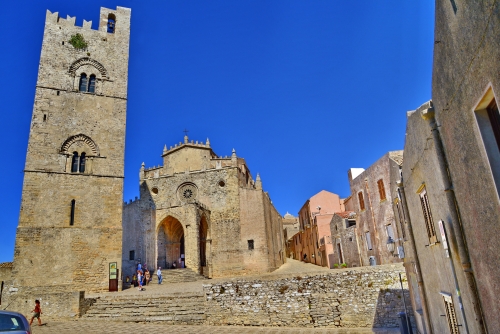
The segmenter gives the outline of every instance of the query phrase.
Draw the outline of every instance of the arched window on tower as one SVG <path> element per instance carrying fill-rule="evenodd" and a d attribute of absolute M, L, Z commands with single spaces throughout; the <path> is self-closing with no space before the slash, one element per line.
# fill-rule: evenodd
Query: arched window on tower
<path fill-rule="evenodd" d="M 80 173 L 84 173 L 85 171 L 86 155 L 84 151 L 80 156 L 79 163 L 79 171 Z"/>
<path fill-rule="evenodd" d="M 94 75 L 90 75 L 88 88 L 88 92 L 90 93 L 94 93 L 95 91 L 96 76 Z"/>
<path fill-rule="evenodd" d="M 79 162 L 78 152 L 74 152 L 73 154 L 71 168 L 71 172 L 74 173 L 78 172 L 78 168 Z"/>
<path fill-rule="evenodd" d="M 86 92 L 87 90 L 87 75 L 84 73 L 82 73 L 80 77 L 79 87 L 79 91 L 82 92 Z"/>
<path fill-rule="evenodd" d="M 114 14 L 110 14 L 108 15 L 107 32 L 109 33 L 113 33 L 115 32 L 115 28 L 116 18 Z"/>

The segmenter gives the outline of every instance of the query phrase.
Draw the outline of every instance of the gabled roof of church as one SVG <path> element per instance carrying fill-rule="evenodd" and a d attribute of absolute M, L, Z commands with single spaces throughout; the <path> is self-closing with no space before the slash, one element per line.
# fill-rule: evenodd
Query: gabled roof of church
<path fill-rule="evenodd" d="M 209 150 L 211 154 L 212 157 L 217 157 L 217 156 L 210 146 L 210 142 L 208 138 L 207 137 L 206 143 L 196 141 L 196 142 L 192 139 L 190 143 L 189 140 L 188 135 L 184 136 L 184 143 L 175 144 L 174 146 L 170 146 L 169 150 L 166 145 L 164 147 L 162 157 L 166 156 L 174 152 L 181 150 L 181 149 L 190 147 L 192 148 Z"/>

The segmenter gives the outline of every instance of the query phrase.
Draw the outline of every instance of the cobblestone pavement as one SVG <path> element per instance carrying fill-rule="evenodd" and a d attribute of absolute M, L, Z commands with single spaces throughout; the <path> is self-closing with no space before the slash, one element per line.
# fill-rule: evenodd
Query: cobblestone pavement
<path fill-rule="evenodd" d="M 174 325 L 143 323 L 131 323 L 107 321 L 90 321 L 76 320 L 78 321 L 56 322 L 49 322 L 41 326 L 33 325 L 32 334 L 81 333 L 90 334 L 98 333 L 115 334 L 144 332 L 155 333 L 175 333 L 186 334 L 190 333 L 203 334 L 229 334 L 236 333 L 249 334 L 253 333 L 266 334 L 300 333 L 335 334 L 366 334 L 370 333 L 385 334 L 393 334 L 400 333 L 398 329 L 364 329 L 360 328 L 340 329 L 291 328 L 265 327 L 214 326 Z"/>

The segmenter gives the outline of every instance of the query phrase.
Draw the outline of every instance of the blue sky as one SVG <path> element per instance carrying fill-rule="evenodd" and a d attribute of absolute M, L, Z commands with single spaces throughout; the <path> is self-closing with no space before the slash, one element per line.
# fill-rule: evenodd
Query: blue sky
<path fill-rule="evenodd" d="M 115 8 L 119 6 L 132 8 L 131 44 L 130 48 L 124 201 L 138 196 L 138 171 L 142 162 L 148 167 L 161 164 L 162 147 L 180 142 L 186 127 L 191 139 L 203 141 L 208 137 L 216 154 L 229 156 L 233 147 L 238 155 L 245 158 L 254 177 L 259 172 L 266 190 L 280 213 L 296 213 L 308 198 L 324 188 L 346 198 L 350 194 L 346 171 L 352 167 L 368 167 L 386 152 L 403 148 L 407 110 L 413 110 L 431 98 L 431 79 L 434 15 L 434 1 L 295 1 L 291 0 L 275 1 L 240 0 L 236 1 L 71 1 L 65 0 L 19 1 L 3 2 L 0 14 L 0 74 L 0 96 L 1 106 L 0 139 L 3 144 L 0 168 L 2 214 L 0 218 L 0 262 L 12 260 L 20 203 L 25 159 L 46 10 L 77 17 L 77 26 L 85 19 L 93 21 L 93 28 L 97 27 L 99 7 Z"/>

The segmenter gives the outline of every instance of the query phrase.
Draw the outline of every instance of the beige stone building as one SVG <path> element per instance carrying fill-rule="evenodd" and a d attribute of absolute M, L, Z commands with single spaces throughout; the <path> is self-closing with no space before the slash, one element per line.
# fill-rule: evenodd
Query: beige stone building
<path fill-rule="evenodd" d="M 152 267 L 157 266 L 168 269 L 186 267 L 207 277 L 217 277 L 260 273 L 272 271 L 285 262 L 282 218 L 273 205 L 267 193 L 263 191 L 259 174 L 254 181 L 246 162 L 233 151 L 231 156 L 221 157 L 215 154 L 208 142 L 189 141 L 186 135 L 184 141 L 169 148 L 165 146 L 162 156 L 164 165 L 147 168 L 143 165 L 140 169 L 140 198 L 124 205 L 123 224 L 123 265 L 124 273 L 132 275 L 138 260 Z"/>
<path fill-rule="evenodd" d="M 356 230 L 356 213 L 353 211 L 345 211 L 343 212 L 339 212 L 334 214 L 330 222 L 331 236 L 330 241 L 333 245 L 333 262 L 339 265 L 343 264 L 347 267 L 357 267 L 361 265 L 358 240 Z"/>
<path fill-rule="evenodd" d="M 348 175 L 351 191 L 348 207 L 354 207 L 356 214 L 356 228 L 360 259 L 362 266 L 402 262 L 403 251 L 399 233 L 395 224 L 395 217 L 391 199 L 395 196 L 391 192 L 390 185 L 399 179 L 403 155 L 403 151 L 392 151 L 387 153 L 372 165 L 365 170 L 361 168 L 352 168 L 348 171 Z"/>

